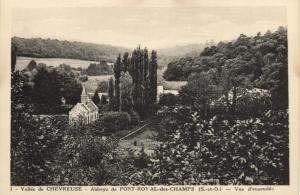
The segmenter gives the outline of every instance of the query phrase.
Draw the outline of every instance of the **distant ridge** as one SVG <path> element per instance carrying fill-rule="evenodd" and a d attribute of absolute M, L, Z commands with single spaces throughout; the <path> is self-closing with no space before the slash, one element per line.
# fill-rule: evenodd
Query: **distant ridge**
<path fill-rule="evenodd" d="M 162 48 L 158 49 L 158 52 L 163 55 L 165 56 L 182 57 L 192 57 L 197 56 L 203 51 L 205 47 L 209 47 L 214 45 L 216 44 L 212 41 L 204 43 L 198 43 L 182 45 L 178 45 L 171 47 Z"/>
<path fill-rule="evenodd" d="M 28 38 L 12 37 L 12 47 L 17 47 L 17 55 L 26 57 L 45 58 L 67 58 L 84 60 L 95 61 L 99 61 L 104 60 L 108 62 L 114 62 L 119 53 L 129 52 L 131 50 L 128 48 L 108 45 L 106 44 L 86 43 L 84 42 L 71 41 L 52 39 L 32 38 Z"/>
<path fill-rule="evenodd" d="M 12 47 L 17 47 L 17 56 L 29 57 L 38 58 L 64 58 L 84 60 L 91 61 L 106 61 L 112 63 L 114 63 L 118 55 L 127 52 L 131 52 L 131 49 L 126 47 L 114 46 L 106 44 L 89 43 L 85 42 L 72 41 L 53 39 L 33 38 L 29 38 L 13 37 L 11 41 L 12 41 Z M 158 53 L 158 58 L 160 70 L 167 66 L 168 63 L 172 61 L 177 60 L 182 57 L 191 57 L 198 56 L 202 51 L 206 47 L 211 46 L 212 43 L 207 43 L 201 44 L 189 44 L 157 49 Z"/>

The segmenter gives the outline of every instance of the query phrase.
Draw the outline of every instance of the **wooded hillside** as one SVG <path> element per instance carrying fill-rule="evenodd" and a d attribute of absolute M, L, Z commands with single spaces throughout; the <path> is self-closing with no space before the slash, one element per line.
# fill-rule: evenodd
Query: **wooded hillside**
<path fill-rule="evenodd" d="M 247 36 L 242 34 L 235 40 L 228 42 L 220 42 L 213 46 L 207 47 L 195 57 L 187 57 L 181 58 L 168 64 L 168 68 L 163 76 L 167 80 L 187 80 L 190 74 L 196 72 L 208 71 L 208 70 L 222 67 L 231 60 L 238 61 L 245 67 L 247 67 L 249 76 L 252 80 L 256 80 L 261 76 L 263 68 L 267 68 L 266 65 L 268 65 L 281 63 L 287 65 L 287 29 L 283 27 L 279 27 L 277 31 L 273 32 L 267 31 L 263 36 L 260 32 L 255 36 Z"/>
<path fill-rule="evenodd" d="M 111 46 L 112 45 L 99 44 L 78 42 L 62 41 L 55 39 L 50 39 L 32 38 L 28 39 L 26 38 L 12 37 L 12 46 L 17 48 L 17 55 L 20 56 L 32 57 L 45 58 L 66 58 L 96 61 L 104 60 L 110 62 L 114 62 L 119 53 L 123 53 L 130 50 L 128 48 Z"/>

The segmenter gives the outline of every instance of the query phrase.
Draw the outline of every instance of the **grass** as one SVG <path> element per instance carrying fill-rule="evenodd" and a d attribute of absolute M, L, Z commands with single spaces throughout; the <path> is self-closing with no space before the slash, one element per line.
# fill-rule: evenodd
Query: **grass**
<path fill-rule="evenodd" d="M 17 58 L 16 67 L 17 70 L 21 70 L 23 69 L 28 65 L 31 60 L 35 60 L 37 64 L 42 63 L 46 64 L 47 66 L 51 66 L 56 67 L 60 65 L 61 64 L 66 64 L 71 66 L 72 67 L 76 68 L 80 67 L 83 68 L 87 68 L 90 64 L 91 63 L 95 63 L 94 61 L 90 61 L 74 59 L 62 58 L 40 58 L 26 57 L 22 57 L 18 56 Z"/>
<path fill-rule="evenodd" d="M 154 128 L 154 126 L 150 123 L 149 125 L 143 128 L 143 130 L 142 130 L 136 134 L 120 141 L 119 142 L 119 147 L 125 151 L 126 149 L 130 149 L 135 153 L 133 154 L 138 154 L 144 147 L 144 152 L 148 155 L 154 154 L 153 153 L 155 149 L 161 142 L 157 141 L 156 138 L 157 133 Z"/>
<path fill-rule="evenodd" d="M 101 81 L 106 81 L 107 83 L 112 76 L 113 78 L 113 75 L 101 75 L 99 76 L 88 76 L 88 81 L 85 82 L 85 87 L 87 91 L 87 93 L 92 93 L 93 95 L 98 85 Z"/>

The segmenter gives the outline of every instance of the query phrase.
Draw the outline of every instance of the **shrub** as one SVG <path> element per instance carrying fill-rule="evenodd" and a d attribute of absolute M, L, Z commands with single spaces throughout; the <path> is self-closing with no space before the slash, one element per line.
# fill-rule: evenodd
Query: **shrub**
<path fill-rule="evenodd" d="M 100 136 L 84 135 L 66 135 L 58 153 L 58 165 L 56 168 L 56 173 L 54 176 L 54 184 L 59 185 L 105 185 L 111 178 L 116 176 L 116 172 L 118 168 L 116 162 L 118 159 L 116 152 L 116 143 L 108 138 L 104 138 Z M 83 125 L 81 128 L 85 128 Z"/>
<path fill-rule="evenodd" d="M 149 156 L 145 153 L 144 148 L 143 146 L 142 148 L 138 154 L 138 155 L 135 159 L 134 163 L 136 167 L 141 169 L 142 168 L 147 168 L 148 166 L 148 162 L 149 164 L 150 160 Z"/>
<path fill-rule="evenodd" d="M 11 151 L 11 183 L 14 185 L 47 185 L 52 182 L 53 172 L 53 168 L 56 163 L 54 159 L 55 153 L 56 155 L 57 145 L 61 143 L 62 139 L 62 133 L 61 129 L 65 129 L 68 120 L 63 120 L 59 117 L 55 117 L 43 118 L 39 119 L 36 117 L 31 118 L 26 118 L 26 123 L 17 123 L 21 126 L 17 129 L 15 125 L 12 126 L 12 138 L 11 142 L 12 146 Z"/>
<path fill-rule="evenodd" d="M 140 117 L 138 113 L 134 111 L 133 110 L 130 114 L 131 119 L 131 123 L 129 124 L 134 125 L 138 124 L 138 123 L 140 119 Z"/>
<path fill-rule="evenodd" d="M 102 105 L 106 105 L 108 103 L 107 98 L 105 95 L 102 95 L 101 98 L 101 103 Z"/>
<path fill-rule="evenodd" d="M 131 119 L 130 115 L 128 113 L 124 112 L 108 112 L 100 115 L 98 120 L 95 123 L 95 125 L 101 128 L 105 134 L 115 133 L 117 131 L 127 128 L 130 123 Z M 97 131 L 96 127 L 95 130 L 96 131 Z"/>
<path fill-rule="evenodd" d="M 289 176 L 288 119 L 288 115 L 286 111 L 276 112 L 265 112 L 261 118 L 252 118 L 245 120 L 235 120 L 232 125 L 228 121 L 218 117 L 214 117 L 209 120 L 202 120 L 197 113 L 191 111 L 191 113 L 181 117 L 181 121 L 176 122 L 177 128 L 168 136 L 171 138 L 161 145 L 151 159 L 152 164 L 149 168 L 151 174 L 147 176 L 152 178 L 150 184 L 175 184 L 179 185 L 188 184 L 217 184 L 228 185 L 232 184 L 255 185 L 260 185 L 289 184 Z M 176 119 L 175 116 L 182 113 L 176 113 L 176 108 L 172 111 L 168 110 L 173 117 L 170 118 Z"/>
<path fill-rule="evenodd" d="M 101 114 L 102 113 L 109 112 L 110 108 L 108 107 L 111 107 L 107 104 L 103 105 L 104 104 L 99 104 L 97 105 L 99 109 L 99 113 Z"/>
<path fill-rule="evenodd" d="M 245 95 L 241 97 L 240 97 L 238 101 L 237 100 L 236 111 L 236 116 L 238 116 L 240 120 L 241 119 L 246 119 L 252 117 L 261 117 L 261 114 L 266 112 L 266 111 L 271 109 L 271 98 L 268 96 L 261 96 L 249 95 Z"/>
<path fill-rule="evenodd" d="M 159 100 L 159 104 L 163 106 L 173 106 L 177 104 L 178 102 L 178 97 L 173 94 L 169 93 L 165 94 L 163 94 L 161 95 Z"/>
<path fill-rule="evenodd" d="M 79 79 L 81 82 L 85 82 L 88 81 L 88 76 L 86 75 L 81 75 L 80 77 L 79 75 Z"/>
<path fill-rule="evenodd" d="M 157 113 L 160 107 L 159 103 L 155 103 L 149 106 L 149 116 L 155 116 Z"/>
<path fill-rule="evenodd" d="M 187 122 L 192 122 L 192 120 L 187 119 L 187 116 L 189 116 L 192 114 L 190 109 L 188 107 L 184 106 L 164 106 L 159 109 L 157 113 L 157 117 L 159 120 L 157 131 L 157 134 L 156 138 L 160 141 L 170 141 L 171 137 L 171 136 L 179 126 L 181 126 Z"/>
<path fill-rule="evenodd" d="M 75 106 L 73 105 L 57 105 L 59 106 L 55 106 L 53 109 L 53 114 L 68 114 L 70 110 Z"/>

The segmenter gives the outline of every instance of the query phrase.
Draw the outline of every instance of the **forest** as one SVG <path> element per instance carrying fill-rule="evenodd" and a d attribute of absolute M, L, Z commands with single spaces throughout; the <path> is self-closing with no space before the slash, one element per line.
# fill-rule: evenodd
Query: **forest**
<path fill-rule="evenodd" d="M 65 58 L 78 59 L 92 61 L 99 61 L 104 60 L 109 62 L 113 62 L 119 53 L 123 53 L 129 51 L 129 49 L 122 47 L 117 47 L 108 45 L 100 44 L 88 43 L 78 42 L 62 41 L 55 39 L 27 38 L 12 37 L 12 47 L 16 47 L 18 51 L 18 56 L 32 57 L 41 58 Z"/>
<path fill-rule="evenodd" d="M 97 44 L 81 42 L 76 42 L 64 41 L 53 39 L 32 38 L 28 38 L 12 37 L 12 47 L 17 48 L 18 52 L 17 56 L 31 57 L 40 58 L 67 58 L 101 62 L 105 61 L 110 63 L 114 62 L 117 57 L 119 53 L 123 53 L 131 51 L 132 49 L 121 47 L 107 45 L 101 44 Z M 201 52 L 205 47 L 210 46 L 215 42 L 211 41 L 203 44 L 190 44 L 182 46 L 178 46 L 166 48 L 161 48 L 157 51 L 161 54 L 158 57 L 159 66 L 157 67 L 162 70 L 170 62 L 176 60 L 181 57 L 190 56 L 194 56 Z M 95 75 L 97 73 L 91 73 Z"/>
<path fill-rule="evenodd" d="M 11 106 L 11 176 L 13 185 L 289 185 L 289 140 L 287 36 L 287 28 L 281 26 L 275 32 L 268 31 L 264 34 L 259 33 L 255 36 L 240 35 L 237 39 L 230 42 L 220 42 L 214 46 L 207 47 L 195 57 L 186 57 L 169 63 L 164 76 L 166 80 L 187 80 L 187 84 L 181 88 L 178 95 L 162 94 L 157 103 L 157 74 L 159 53 L 139 46 L 130 53 L 126 52 L 117 55 L 113 68 L 114 80 L 110 79 L 106 84 L 100 82 L 97 91 L 107 91 L 109 101 L 99 101 L 96 91 L 93 99 L 99 108 L 99 119 L 92 124 L 73 126 L 69 126 L 67 117 L 68 107 L 60 111 L 61 103 L 61 96 L 65 96 L 67 104 L 74 105 L 79 100 L 81 89 L 80 81 L 72 68 L 65 65 L 55 68 L 40 64 L 30 63 L 25 71 L 12 71 Z M 130 132 L 146 122 L 156 134 L 155 139 L 159 144 L 151 154 L 146 153 L 144 146 L 137 154 L 129 149 L 120 149 L 120 138 L 123 132 Z M 12 49 L 12 60 L 16 52 Z"/>
<path fill-rule="evenodd" d="M 222 69 L 227 69 L 231 72 L 231 80 L 235 78 L 236 85 L 241 85 L 251 87 L 255 87 L 271 91 L 273 100 L 277 102 L 279 107 L 287 108 L 288 104 L 288 90 L 287 86 L 288 81 L 287 72 L 287 29 L 283 27 L 279 27 L 277 31 L 273 32 L 267 31 L 263 36 L 260 32 L 255 36 L 251 37 L 241 34 L 235 41 L 229 42 L 220 42 L 215 46 L 208 47 L 204 49 L 199 56 L 192 58 L 193 57 L 182 58 L 177 61 L 169 63 L 167 69 L 164 73 L 164 78 L 167 80 L 190 80 L 195 74 L 204 73 L 210 73 L 216 82 L 222 73 Z M 221 79 L 219 81 L 224 83 Z"/>
<path fill-rule="evenodd" d="M 83 69 L 81 70 L 81 74 L 84 75 L 94 76 L 99 75 L 109 75 L 113 74 L 113 67 L 107 63 L 108 62 L 102 60 L 98 63 L 92 63 L 87 67 L 89 68 Z"/>

